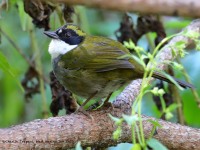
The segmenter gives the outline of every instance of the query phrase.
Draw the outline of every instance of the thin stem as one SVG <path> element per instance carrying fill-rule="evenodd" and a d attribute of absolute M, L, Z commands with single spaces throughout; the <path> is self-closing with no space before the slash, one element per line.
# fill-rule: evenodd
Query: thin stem
<path fill-rule="evenodd" d="M 165 100 L 164 100 L 162 95 L 159 96 L 161 101 L 162 109 L 161 118 L 162 116 L 162 115 L 166 113 L 166 105 Z"/>
<path fill-rule="evenodd" d="M 164 113 L 166 110 L 166 105 L 165 100 L 164 100 L 162 95 L 160 95 L 160 98 L 163 111 Z"/>
<path fill-rule="evenodd" d="M 132 135 L 132 140 L 133 144 L 136 144 L 135 129 L 135 124 L 136 126 L 135 122 L 131 127 Z"/>
<path fill-rule="evenodd" d="M 163 39 L 156 47 L 154 50 L 152 55 L 153 57 L 154 58 L 156 54 L 162 45 L 170 39 L 178 35 L 179 34 L 175 34 L 173 35 L 172 35 Z M 148 64 L 150 64 L 149 62 Z"/>
<path fill-rule="evenodd" d="M 135 124 L 135 127 L 138 138 L 138 140 L 141 146 L 142 145 L 143 147 L 143 142 L 142 142 L 140 134 L 139 129 L 137 124 Z M 141 129 L 140 130 L 141 132 Z"/>
<path fill-rule="evenodd" d="M 144 80 L 142 82 L 141 89 L 140 93 L 136 99 L 136 100 L 133 105 L 132 108 L 132 115 L 136 114 L 135 113 L 135 111 L 133 110 L 136 105 L 137 102 L 138 106 L 138 115 L 140 119 L 139 120 L 139 125 L 140 131 L 137 132 L 139 137 L 140 134 L 141 138 L 141 145 L 143 146 L 145 145 L 145 141 L 143 129 L 143 126 L 141 116 L 142 118 L 141 113 L 141 108 L 142 110 L 141 105 L 142 101 L 142 97 L 144 94 L 144 88 L 146 83 L 144 82 L 147 80 L 145 80 L 147 76 L 147 71 L 145 71 L 143 77 Z"/>
<path fill-rule="evenodd" d="M 182 103 L 181 98 L 176 86 L 175 85 L 171 85 L 172 87 L 172 89 L 173 93 L 172 91 L 173 97 L 175 101 L 180 107 L 177 108 L 177 110 L 178 120 L 180 124 L 184 125 L 185 121 L 184 120 L 182 106 L 183 106 Z"/>
<path fill-rule="evenodd" d="M 148 139 L 151 139 L 155 133 L 156 131 L 156 126 L 154 125 L 152 130 L 151 131 L 150 135 Z"/>
<path fill-rule="evenodd" d="M 35 35 L 33 31 L 33 27 L 31 23 L 29 27 L 29 31 L 31 42 L 31 47 L 34 52 L 35 54 L 36 52 L 36 67 L 38 70 L 41 75 L 42 73 L 42 65 L 41 61 L 40 50 L 39 50 Z M 42 98 L 43 114 L 43 118 L 47 118 L 48 116 L 48 110 L 46 96 L 44 86 L 44 80 L 43 82 L 42 78 L 39 79 L 40 85 L 40 90 Z"/>
<path fill-rule="evenodd" d="M 153 63 L 153 59 L 155 56 L 157 52 L 164 43 L 171 38 L 175 36 L 176 35 L 173 35 L 169 37 L 162 40 L 154 50 L 151 58 L 150 59 L 150 60 L 146 67 L 148 69 L 145 69 L 142 82 L 141 89 L 139 94 L 134 103 L 132 107 L 132 115 L 136 114 L 135 113 L 134 109 L 137 103 L 138 105 L 138 114 L 139 118 L 141 118 L 141 113 L 142 109 L 141 105 L 142 101 L 142 96 L 143 96 L 145 92 L 144 90 L 146 86 L 144 85 L 150 81 L 154 71 L 154 69 L 152 69 L 149 71 L 150 66 L 151 64 L 151 68 L 155 68 L 155 63 Z M 145 140 L 143 131 L 143 127 L 142 120 L 143 119 L 139 119 L 139 126 L 140 130 L 141 131 L 137 132 L 139 136 L 139 132 L 140 132 L 141 140 L 141 144 L 143 148 L 145 145 Z M 148 78 L 146 81 L 147 76 Z"/>

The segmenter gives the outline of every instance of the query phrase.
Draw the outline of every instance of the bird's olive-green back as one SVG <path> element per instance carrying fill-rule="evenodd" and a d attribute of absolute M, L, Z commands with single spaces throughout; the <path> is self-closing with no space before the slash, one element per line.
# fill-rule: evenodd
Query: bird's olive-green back
<path fill-rule="evenodd" d="M 102 72 L 109 71 L 121 68 L 132 69 L 134 69 L 134 71 L 142 72 L 142 66 L 129 57 L 121 57 L 127 54 L 130 54 L 128 50 L 120 43 L 114 40 L 109 39 L 104 37 L 91 36 L 87 36 L 84 40 L 79 46 L 63 55 L 60 60 L 60 65 L 65 68 L 70 70 L 82 68 L 80 69 L 86 69 L 93 70 L 96 72 Z"/>

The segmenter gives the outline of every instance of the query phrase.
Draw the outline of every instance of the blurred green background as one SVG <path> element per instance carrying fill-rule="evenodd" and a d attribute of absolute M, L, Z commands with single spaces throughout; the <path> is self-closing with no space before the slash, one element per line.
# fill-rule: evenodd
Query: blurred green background
<path fill-rule="evenodd" d="M 51 91 L 48 83 L 45 84 L 45 90 L 43 95 L 39 94 L 34 95 L 29 101 L 25 101 L 24 96 L 24 92 L 19 85 L 19 83 L 24 77 L 24 75 L 28 68 L 28 64 L 5 36 L 1 34 L 0 52 L 4 55 L 10 65 L 12 72 L 16 75 L 13 77 L 8 73 L 0 69 L 0 128 L 3 128 L 40 118 L 44 118 L 43 112 L 47 110 L 48 112 L 48 117 L 52 116 L 49 110 L 49 106 L 51 102 Z M 43 33 L 43 29 L 39 29 L 34 26 L 31 21 L 32 20 L 23 10 L 22 0 L 18 2 L 14 1 L 9 5 L 7 10 L 1 10 L 0 15 L 1 15 L 0 22 L 1 30 L 7 34 L 10 38 L 23 52 L 30 60 L 35 59 L 44 76 L 49 79 L 49 72 L 52 70 L 50 56 L 47 51 L 50 40 Z M 79 6 L 80 7 L 76 7 L 76 14 L 74 17 L 75 22 L 78 20 L 80 27 L 89 34 L 105 36 L 115 39 L 114 32 L 119 28 L 123 13 L 88 8 Z M 187 125 L 195 127 L 200 127 L 200 110 L 194 100 L 194 97 L 189 89 L 180 92 L 182 97 L 183 103 L 184 117 Z M 187 71 L 191 78 L 192 82 L 195 86 L 198 93 L 200 93 L 199 79 L 200 73 L 200 53 L 192 49 L 187 56 L 182 61 Z M 173 17 L 162 17 L 163 23 L 168 36 L 169 35 L 179 32 L 184 27 L 190 23 L 192 19 Z M 144 97 L 143 106 L 143 113 L 149 116 L 153 116 L 158 117 L 159 113 L 150 95 Z M 54 11 L 51 15 L 50 22 L 51 30 L 54 30 L 62 25 L 56 12 Z M 148 43 L 146 37 L 143 37 L 138 44 L 146 49 L 148 48 Z M 184 79 L 180 72 L 176 72 L 176 77 Z M 137 15 L 133 14 L 130 14 L 134 22 L 137 18 Z M 33 50 L 33 40 L 36 47 Z M 153 37 L 153 34 L 149 34 L 149 37 Z M 114 94 L 113 100 L 114 98 L 117 94 Z M 172 119 L 172 121 L 176 121 L 176 119 Z M 62 116 L 64 113 L 60 112 Z"/>

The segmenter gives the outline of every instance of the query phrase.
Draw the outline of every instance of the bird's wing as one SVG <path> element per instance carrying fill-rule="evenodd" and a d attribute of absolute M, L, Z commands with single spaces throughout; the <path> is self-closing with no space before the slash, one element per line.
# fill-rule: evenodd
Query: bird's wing
<path fill-rule="evenodd" d="M 123 45 L 113 40 L 102 38 L 103 39 L 99 38 L 93 37 L 85 40 L 89 40 L 91 42 L 84 41 L 84 43 L 79 45 L 78 47 L 71 51 L 61 57 L 61 61 L 66 63 L 62 63 L 60 64 L 65 64 L 63 68 L 70 69 L 88 69 L 93 70 L 96 72 L 103 72 L 117 69 L 121 68 L 125 68 L 134 69 L 134 68 L 133 64 L 128 60 L 131 58 L 125 57 L 121 57 L 128 54 L 130 54 L 127 49 L 123 47 Z"/>

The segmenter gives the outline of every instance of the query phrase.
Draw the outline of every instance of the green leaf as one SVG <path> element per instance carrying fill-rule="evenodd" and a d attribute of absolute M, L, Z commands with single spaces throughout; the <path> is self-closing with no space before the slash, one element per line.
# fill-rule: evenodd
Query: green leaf
<path fill-rule="evenodd" d="M 151 60 L 155 59 L 154 58 L 152 54 L 148 52 L 147 55 L 147 57 Z"/>
<path fill-rule="evenodd" d="M 174 46 L 170 47 L 173 49 L 175 48 L 175 50 L 176 48 L 178 53 L 176 54 L 178 54 L 182 57 L 184 57 L 187 53 L 185 50 L 186 46 L 186 42 L 184 41 L 180 41 L 176 42 Z"/>
<path fill-rule="evenodd" d="M 168 150 L 161 142 L 156 139 L 152 138 L 151 140 L 150 138 L 147 142 L 148 146 L 149 146 L 154 150 Z"/>
<path fill-rule="evenodd" d="M 12 72 L 14 72 L 10 65 L 9 64 L 6 58 L 0 50 L 0 69 L 4 71 L 3 72 L 13 77 L 16 82 L 19 86 L 22 91 L 24 91 L 23 87 L 21 85 L 17 79 L 16 78 L 14 73 Z"/>
<path fill-rule="evenodd" d="M 125 115 L 123 114 L 122 116 L 127 123 L 128 125 L 132 125 L 134 122 L 139 121 L 139 119 L 138 115 L 130 115 L 132 116 Z"/>
<path fill-rule="evenodd" d="M 113 116 L 110 114 L 109 113 L 109 117 L 114 121 L 116 125 L 120 125 L 123 121 L 123 119 L 122 118 L 118 118 Z"/>
<path fill-rule="evenodd" d="M 179 85 L 174 79 L 173 77 L 164 72 L 162 72 L 164 76 L 168 79 L 181 90 L 185 89 Z"/>
<path fill-rule="evenodd" d="M 139 143 L 134 144 L 131 148 L 131 150 L 142 150 L 142 149 Z"/>
<path fill-rule="evenodd" d="M 166 108 L 166 112 L 171 112 L 175 110 L 176 109 L 182 105 L 174 103 L 172 104 Z"/>
<path fill-rule="evenodd" d="M 186 42 L 184 41 L 179 41 L 175 43 L 175 46 L 178 48 L 184 49 L 186 46 Z"/>
<path fill-rule="evenodd" d="M 137 46 L 136 45 L 135 50 L 138 54 L 139 53 L 146 53 L 146 52 L 143 47 Z"/>
<path fill-rule="evenodd" d="M 166 112 L 165 116 L 166 120 L 168 120 L 172 118 L 173 118 L 174 115 L 170 112 Z"/>
<path fill-rule="evenodd" d="M 81 146 L 81 142 L 79 141 L 76 145 L 75 150 L 83 150 Z"/>
<path fill-rule="evenodd" d="M 116 131 L 113 132 L 113 138 L 114 140 L 118 140 L 121 135 L 122 131 L 121 127 L 118 127 Z"/>
<path fill-rule="evenodd" d="M 135 49 L 136 47 L 132 40 L 129 40 L 129 42 L 125 41 L 124 42 L 125 47 L 129 49 Z"/>
<path fill-rule="evenodd" d="M 161 129 L 162 126 L 162 124 L 161 126 L 157 120 L 153 120 L 149 119 L 150 120 L 146 120 L 155 126 L 156 127 L 160 127 Z"/>
<path fill-rule="evenodd" d="M 190 30 L 185 30 L 183 31 L 183 35 L 184 35 L 190 38 L 194 39 L 198 39 L 200 35 L 199 32 L 194 31 Z"/>
<path fill-rule="evenodd" d="M 179 71 L 183 70 L 184 67 L 182 67 L 184 66 L 176 62 L 172 62 L 173 66 L 175 70 L 181 70 Z"/>
<path fill-rule="evenodd" d="M 16 77 L 15 76 L 6 58 L 3 54 L 3 53 L 0 52 L 0 69 L 1 69 L 6 73 L 12 76 L 12 77 Z"/>
<path fill-rule="evenodd" d="M 131 55 L 131 56 L 136 62 L 140 64 L 144 67 L 147 65 L 137 57 L 135 55 Z"/>

